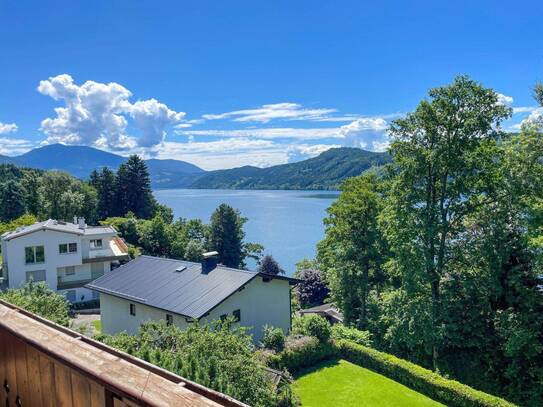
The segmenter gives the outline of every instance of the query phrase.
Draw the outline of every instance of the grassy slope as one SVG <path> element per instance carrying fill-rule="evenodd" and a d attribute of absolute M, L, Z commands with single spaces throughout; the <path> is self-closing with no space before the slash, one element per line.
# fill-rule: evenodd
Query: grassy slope
<path fill-rule="evenodd" d="M 295 391 L 299 396 L 304 407 L 317 406 L 321 407 L 332 406 L 366 406 L 370 407 L 407 406 L 411 407 L 426 406 L 441 406 L 443 405 L 396 382 L 374 372 L 343 360 L 326 362 L 304 372 L 298 377 L 294 384 Z"/>

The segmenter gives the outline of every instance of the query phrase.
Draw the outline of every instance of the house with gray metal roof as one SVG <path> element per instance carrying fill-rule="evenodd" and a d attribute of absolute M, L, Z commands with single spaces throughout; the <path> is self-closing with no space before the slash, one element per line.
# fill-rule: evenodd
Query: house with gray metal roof
<path fill-rule="evenodd" d="M 207 322 L 232 316 L 243 326 L 247 327 L 255 342 L 260 341 L 264 325 L 270 325 L 282 328 L 286 333 L 290 330 L 291 320 L 290 300 L 291 296 L 291 286 L 297 283 L 296 279 L 231 268 L 216 263 L 216 251 L 205 255 L 202 263 L 146 256 L 141 256 L 106 274 L 86 286 L 100 293 L 102 332 L 112 334 L 124 331 L 135 335 L 143 322 L 151 320 L 164 320 L 168 323 L 184 328 L 198 320 Z"/>
<path fill-rule="evenodd" d="M 29 281 L 44 281 L 53 289 L 64 295 L 71 302 L 82 302 L 97 299 L 96 294 L 83 286 L 107 272 L 118 263 L 128 259 L 128 249 L 113 227 L 109 226 L 88 226 L 83 218 L 75 218 L 73 223 L 50 219 L 4 233 L 1 237 L 3 260 L 1 276 L 3 287 L 16 288 Z"/>

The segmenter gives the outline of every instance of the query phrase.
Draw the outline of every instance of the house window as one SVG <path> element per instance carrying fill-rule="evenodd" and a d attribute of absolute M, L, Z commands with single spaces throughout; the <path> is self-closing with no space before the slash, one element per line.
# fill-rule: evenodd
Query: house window
<path fill-rule="evenodd" d="M 173 324 L 173 316 L 170 314 L 166 314 L 166 323 L 168 326 Z"/>
<path fill-rule="evenodd" d="M 220 316 L 220 320 L 222 321 L 225 321 L 227 318 L 227 314 L 223 314 Z"/>
<path fill-rule="evenodd" d="M 76 300 L 76 290 L 70 290 L 66 292 L 66 298 L 70 303 L 74 303 Z"/>
<path fill-rule="evenodd" d="M 59 252 L 60 254 L 75 253 L 77 252 L 77 243 L 65 243 L 63 244 L 59 244 Z"/>
<path fill-rule="evenodd" d="M 46 281 L 46 271 L 44 270 L 37 270 L 35 271 L 27 271 L 26 274 L 26 282 L 33 281 L 35 282 Z"/>
<path fill-rule="evenodd" d="M 32 246 L 30 247 L 25 247 L 25 263 L 27 264 L 44 263 L 45 261 L 44 246 Z"/>
<path fill-rule="evenodd" d="M 234 318 L 235 323 L 240 321 L 241 314 L 239 308 L 238 310 L 234 310 L 232 314 Z"/>
<path fill-rule="evenodd" d="M 136 314 L 136 308 L 135 304 L 132 304 L 131 302 L 130 307 L 130 315 L 135 316 Z"/>
<path fill-rule="evenodd" d="M 65 275 L 67 276 L 74 275 L 75 273 L 75 266 L 66 266 L 65 269 Z"/>
<path fill-rule="evenodd" d="M 91 240 L 90 241 L 90 248 L 93 249 L 101 249 L 103 244 L 102 239 L 93 239 Z"/>

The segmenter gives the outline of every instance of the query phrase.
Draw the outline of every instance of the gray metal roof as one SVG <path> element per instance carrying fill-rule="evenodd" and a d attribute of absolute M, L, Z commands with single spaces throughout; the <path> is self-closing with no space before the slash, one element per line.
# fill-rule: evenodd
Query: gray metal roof
<path fill-rule="evenodd" d="M 117 234 L 114 228 L 110 226 L 88 226 L 84 229 L 78 228 L 80 227 L 76 224 L 49 219 L 45 221 L 35 223 L 31 225 L 17 228 L 16 230 L 4 233 L 1 237 L 5 240 L 9 240 L 35 232 L 41 230 L 49 230 L 80 235 L 114 234 Z"/>
<path fill-rule="evenodd" d="M 184 261 L 146 256 L 140 256 L 135 259 L 95 280 L 85 287 L 101 292 L 130 300 L 178 314 L 197 319 L 203 316 L 258 275 L 259 273 L 229 268 L 221 265 L 207 273 L 202 273 L 201 264 Z"/>

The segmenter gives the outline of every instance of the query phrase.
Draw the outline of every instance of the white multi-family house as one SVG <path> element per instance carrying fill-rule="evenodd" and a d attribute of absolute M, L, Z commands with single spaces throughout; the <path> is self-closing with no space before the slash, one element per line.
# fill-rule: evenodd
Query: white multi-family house
<path fill-rule="evenodd" d="M 100 292 L 100 301 L 102 332 L 110 335 L 125 331 L 131 334 L 136 334 L 141 324 L 147 321 L 163 320 L 184 329 L 196 321 L 207 322 L 232 317 L 242 326 L 246 327 L 257 344 L 262 338 L 264 325 L 276 326 L 288 334 L 291 326 L 291 287 L 299 281 L 285 276 L 272 275 L 226 267 L 217 263 L 216 252 L 206 253 L 202 263 L 146 256 L 140 256 L 92 282 L 87 287 Z"/>
<path fill-rule="evenodd" d="M 86 226 L 84 218 L 74 219 L 74 223 L 59 221 L 50 219 L 6 233 L 1 236 L 3 261 L 2 270 L 4 285 L 10 288 L 17 288 L 29 281 L 44 281 L 53 289 L 64 294 L 69 301 L 73 303 L 86 301 L 98 298 L 97 294 L 83 286 L 108 272 L 122 260 L 128 259 L 128 248 L 112 226 Z"/>

